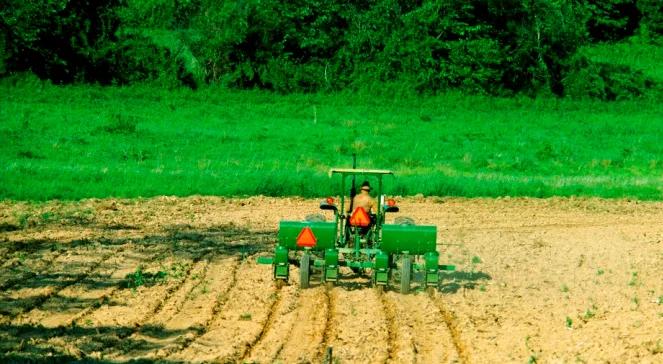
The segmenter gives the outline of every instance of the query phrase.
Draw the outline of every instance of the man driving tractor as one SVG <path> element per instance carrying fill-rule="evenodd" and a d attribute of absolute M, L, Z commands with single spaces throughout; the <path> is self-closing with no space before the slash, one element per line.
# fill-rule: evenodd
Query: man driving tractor
<path fill-rule="evenodd" d="M 361 207 L 370 215 L 374 214 L 373 208 L 376 206 L 375 200 L 370 196 L 371 187 L 369 181 L 364 181 L 360 188 L 360 193 L 353 198 L 352 203 L 348 207 L 347 212 L 350 213 L 359 207 Z"/>

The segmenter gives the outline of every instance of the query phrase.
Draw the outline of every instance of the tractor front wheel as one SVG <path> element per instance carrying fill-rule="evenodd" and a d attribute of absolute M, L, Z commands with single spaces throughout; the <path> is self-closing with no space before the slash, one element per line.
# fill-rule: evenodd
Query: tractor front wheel
<path fill-rule="evenodd" d="M 309 287 L 310 275 L 310 254 L 306 252 L 302 254 L 300 262 L 300 288 L 305 289 Z"/>
<path fill-rule="evenodd" d="M 411 264 L 410 256 L 405 255 L 402 259 L 400 275 L 400 293 L 405 294 L 409 293 L 410 289 Z"/>

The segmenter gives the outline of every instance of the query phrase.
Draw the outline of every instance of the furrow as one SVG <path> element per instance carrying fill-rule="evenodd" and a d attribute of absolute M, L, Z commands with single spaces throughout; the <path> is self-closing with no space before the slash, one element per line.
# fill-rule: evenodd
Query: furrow
<path fill-rule="evenodd" d="M 254 341 L 248 344 L 244 354 L 239 361 L 245 362 L 247 358 L 252 356 L 254 349 L 260 345 L 262 341 L 275 323 L 275 313 L 281 309 L 283 296 L 281 292 L 281 288 L 277 287 L 275 294 L 275 298 L 272 303 L 269 309 L 268 315 L 265 323 L 262 329 Z"/>
<path fill-rule="evenodd" d="M 146 325 L 166 307 L 171 305 L 171 299 L 185 283 L 201 256 L 197 255 L 190 264 L 188 260 L 170 258 L 170 267 L 177 267 L 186 266 L 186 270 L 180 273 L 185 277 L 180 279 L 167 280 L 165 284 L 155 284 L 150 287 L 143 286 L 130 293 L 130 289 L 117 290 L 111 301 L 126 302 L 120 305 L 115 304 L 105 305 L 94 311 L 82 323 L 81 320 L 76 321 L 77 325 L 90 325 L 106 327 L 116 326 L 120 328 L 112 332 L 90 337 L 84 340 L 79 346 L 84 344 L 89 345 L 94 344 L 98 351 L 102 351 L 105 357 L 116 358 L 143 347 L 144 340 L 133 340 L 140 329 L 157 333 L 161 331 L 158 325 Z M 162 268 L 164 262 L 151 262 L 144 271 L 155 271 Z M 119 341 L 123 345 L 116 345 Z"/>
<path fill-rule="evenodd" d="M 179 361 L 202 361 L 235 362 L 245 355 L 248 345 L 257 339 L 268 318 L 270 309 L 276 297 L 274 284 L 269 276 L 270 267 L 264 266 L 259 266 L 250 259 L 242 264 L 238 273 L 243 278 L 237 281 L 235 288 L 229 292 L 228 297 L 223 307 L 214 318 L 205 332 L 194 340 L 187 348 L 173 355 L 168 359 Z"/>
<path fill-rule="evenodd" d="M 4 260 L 2 267 L 2 273 L 0 276 L 0 291 L 5 291 L 13 288 L 20 283 L 28 280 L 45 273 L 53 269 L 52 263 L 60 257 L 65 251 L 64 249 L 52 250 L 45 252 L 42 249 L 29 253 L 29 255 L 10 258 Z"/>
<path fill-rule="evenodd" d="M 210 328 L 216 315 L 221 311 L 228 299 L 229 293 L 237 285 L 237 274 L 240 264 L 237 258 L 226 258 L 219 261 L 212 261 L 207 270 L 202 285 L 198 285 L 198 290 L 190 292 L 180 311 L 175 315 L 167 319 L 162 325 L 164 330 L 180 333 L 180 335 L 167 337 L 159 343 L 158 349 L 146 352 L 138 357 L 149 359 L 163 359 L 185 350 Z"/>
<path fill-rule="evenodd" d="M 387 356 L 385 362 L 389 362 L 394 360 L 396 347 L 397 335 L 395 312 L 394 307 L 387 301 L 386 297 L 385 292 L 378 292 L 382 306 L 385 317 L 387 330 L 387 346 L 386 344 Z"/>
<path fill-rule="evenodd" d="M 455 315 L 452 311 L 448 310 L 441 298 L 436 298 L 432 297 L 431 300 L 434 302 L 441 314 L 445 324 L 450 332 L 454 346 L 459 356 L 461 363 L 467 364 L 471 363 L 469 352 L 466 345 L 462 339 L 462 335 L 457 323 Z"/>
<path fill-rule="evenodd" d="M 35 308 L 21 316 L 19 321 L 23 324 L 38 325 L 48 328 L 65 327 L 69 326 L 78 318 L 101 305 L 118 289 L 121 281 L 130 270 L 125 266 L 130 262 L 134 263 L 131 269 L 135 269 L 137 263 L 130 257 L 136 253 L 125 248 L 100 264 L 85 278 L 70 286 L 63 289 L 55 295 L 51 296 L 42 306 Z M 119 271 L 121 276 L 115 273 Z"/>
<path fill-rule="evenodd" d="M 414 294 L 404 295 L 393 292 L 388 292 L 385 298 L 394 311 L 395 325 L 394 346 L 391 362 L 423 362 L 449 363 L 460 360 L 460 356 L 454 345 L 452 336 L 433 302 L 424 294 Z"/>
<path fill-rule="evenodd" d="M 317 287 L 301 290 L 299 286 L 299 271 L 297 267 L 291 267 L 291 284 L 283 288 L 281 292 L 292 292 L 293 296 L 286 315 L 281 317 L 282 322 L 288 322 L 281 333 L 275 330 L 273 335 L 277 337 L 270 355 L 262 355 L 265 359 L 256 356 L 249 359 L 265 362 L 284 362 L 288 363 L 317 362 L 318 350 L 323 343 L 328 309 L 328 298 L 324 287 Z"/>
<path fill-rule="evenodd" d="M 65 289 L 82 281 L 95 271 L 103 262 L 111 258 L 116 251 L 112 251 L 104 254 L 98 259 L 88 261 L 89 257 L 84 255 L 76 256 L 73 263 L 61 267 L 61 273 L 56 270 L 49 273 L 58 279 L 62 276 L 66 276 L 71 275 L 68 270 L 75 269 L 79 266 L 90 265 L 83 272 L 63 281 L 58 280 L 51 284 L 44 287 L 23 287 L 13 292 L 4 292 L 3 297 L 13 303 L 10 308 L 16 306 L 16 310 L 7 313 L 0 323 L 6 323 L 13 319 L 18 318 L 25 313 L 40 307 L 51 298 L 57 295 Z M 121 252 L 126 246 L 120 248 Z M 40 279 L 35 280 L 40 282 Z"/>
<path fill-rule="evenodd" d="M 134 343 L 149 343 L 151 347 L 159 347 L 168 344 L 167 340 L 160 342 L 159 338 L 164 332 L 171 331 L 165 325 L 170 318 L 176 317 L 181 313 L 184 306 L 194 290 L 198 288 L 203 283 L 206 276 L 210 260 L 204 257 L 193 263 L 187 273 L 185 278 L 178 287 L 174 287 L 170 292 L 174 292 L 161 302 L 152 315 L 143 320 L 127 338 L 128 341 Z M 119 360 L 129 360 L 135 358 L 144 356 L 152 352 L 141 347 L 131 348 L 128 352 L 116 353 L 108 358 Z"/>
<path fill-rule="evenodd" d="M 333 295 L 333 289 L 329 289 L 325 288 L 324 292 L 325 296 L 325 302 L 326 312 L 323 331 L 322 340 L 320 344 L 317 349 L 316 357 L 318 362 L 323 362 L 329 345 L 332 339 L 332 332 L 333 328 L 332 323 L 335 315 L 334 313 L 335 301 Z"/>
<path fill-rule="evenodd" d="M 342 282 L 347 285 L 334 288 L 331 293 L 331 328 L 328 332 L 326 347 L 333 347 L 333 360 L 338 360 L 342 362 L 384 362 L 388 357 L 388 349 L 385 345 L 389 340 L 389 328 L 386 316 L 382 306 L 380 298 L 375 289 L 368 287 L 364 276 L 348 282 Z M 321 359 L 327 359 L 324 355 Z"/>

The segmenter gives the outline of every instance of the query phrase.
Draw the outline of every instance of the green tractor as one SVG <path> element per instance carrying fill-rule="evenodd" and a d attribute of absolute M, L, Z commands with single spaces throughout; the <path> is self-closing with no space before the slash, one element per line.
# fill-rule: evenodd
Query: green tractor
<path fill-rule="evenodd" d="M 320 203 L 320 209 L 333 212 L 333 222 L 308 220 L 304 221 L 281 221 L 279 225 L 278 240 L 273 256 L 259 258 L 258 263 L 272 265 L 274 278 L 277 285 L 285 285 L 289 279 L 291 263 L 299 265 L 301 288 L 308 288 L 313 277 L 318 276 L 320 282 L 329 286 L 338 283 L 341 277 L 340 266 L 348 266 L 354 273 L 369 276 L 374 287 L 382 291 L 395 282 L 401 293 L 409 293 L 411 286 L 411 281 L 420 281 L 420 286 L 430 290 L 438 288 L 440 283 L 440 271 L 454 270 L 454 266 L 438 264 L 439 254 L 436 248 L 437 226 L 415 225 L 410 218 L 401 223 L 385 224 L 386 213 L 397 213 L 399 209 L 394 200 L 383 195 L 383 176 L 394 174 L 389 170 L 351 169 L 334 168 L 330 172 L 330 176 L 341 175 L 340 202 L 331 197 Z M 376 182 L 378 195 L 375 214 L 371 215 L 361 207 L 351 209 L 355 188 L 355 181 L 358 176 Z M 345 196 L 346 186 L 351 183 L 350 198 L 347 206 Z"/>

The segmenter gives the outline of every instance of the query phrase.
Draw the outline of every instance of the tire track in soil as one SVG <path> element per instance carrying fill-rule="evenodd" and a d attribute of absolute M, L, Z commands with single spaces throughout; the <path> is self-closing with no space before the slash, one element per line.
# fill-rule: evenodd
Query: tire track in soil
<path fill-rule="evenodd" d="M 430 297 L 431 301 L 436 305 L 451 335 L 454 346 L 459 356 L 460 362 L 464 364 L 468 364 L 472 362 L 467 347 L 462 339 L 462 335 L 457 323 L 457 320 L 455 314 L 447 308 L 441 298 L 433 296 L 434 297 Z"/>
<path fill-rule="evenodd" d="M 49 266 L 50 268 L 40 275 L 46 274 L 68 276 L 78 267 L 82 266 L 87 268 L 82 273 L 74 275 L 70 278 L 62 281 L 57 281 L 43 287 L 32 288 L 30 287 L 23 287 L 13 292 L 9 291 L 2 292 L 0 299 L 5 298 L 11 301 L 17 302 L 18 307 L 15 311 L 7 312 L 0 320 L 0 324 L 5 324 L 26 313 L 40 307 L 51 298 L 57 295 L 63 290 L 84 280 L 102 264 L 116 253 L 121 252 L 127 247 L 127 243 L 118 248 L 104 253 L 97 259 L 90 259 L 90 255 L 93 257 L 98 257 L 97 251 L 93 254 L 64 254 L 60 255 L 61 258 L 70 260 L 58 266 L 56 258 Z M 35 275 L 39 281 L 39 275 Z M 88 246 L 86 250 L 91 249 Z"/>
<path fill-rule="evenodd" d="M 334 287 L 330 293 L 331 314 L 329 328 L 326 332 L 328 337 L 318 357 L 320 361 L 325 359 L 326 350 L 329 345 L 333 348 L 333 359 L 343 362 L 385 362 L 389 356 L 389 325 L 386 313 L 382 306 L 381 298 L 377 290 L 366 285 L 366 279 L 360 279 L 356 281 L 344 282 L 344 286 Z"/>
<path fill-rule="evenodd" d="M 265 266 L 258 266 L 251 257 L 242 263 L 237 274 L 242 277 L 228 293 L 228 297 L 222 307 L 213 318 L 206 330 L 197 337 L 184 349 L 175 353 L 168 358 L 170 360 L 190 362 L 195 361 L 237 362 L 247 352 L 248 346 L 256 340 L 268 320 L 269 310 L 276 299 L 276 288 L 269 273 L 272 268 Z"/>
<path fill-rule="evenodd" d="M 463 360 L 455 345 L 453 337 L 436 304 L 424 294 L 414 294 L 404 295 L 394 292 L 388 292 L 384 295 L 388 306 L 393 307 L 395 335 L 394 348 L 390 362 L 451 363 Z"/>

